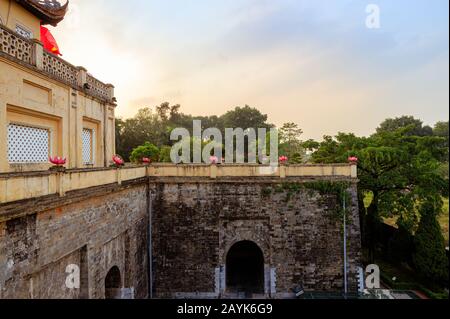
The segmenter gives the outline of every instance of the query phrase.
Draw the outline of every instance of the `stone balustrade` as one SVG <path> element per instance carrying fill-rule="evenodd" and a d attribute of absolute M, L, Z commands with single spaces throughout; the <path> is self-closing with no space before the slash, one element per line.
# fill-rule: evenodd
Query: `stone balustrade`
<path fill-rule="evenodd" d="M 109 84 L 105 84 L 92 76 L 82 67 L 76 67 L 66 61 L 51 53 L 44 50 L 41 42 L 23 37 L 15 32 L 0 24 L 0 55 L 11 59 L 45 74 L 50 77 L 66 84 L 78 90 L 85 92 L 86 94 L 107 102 L 114 103 L 114 87 Z"/>
<path fill-rule="evenodd" d="M 112 168 L 69 170 L 62 172 L 45 171 L 24 173 L 12 173 L 0 174 L 0 205 L 6 203 L 56 194 L 63 197 L 68 192 L 111 184 L 120 184 L 124 182 L 144 178 L 205 178 L 213 180 L 228 178 L 274 178 L 282 180 L 291 177 L 328 177 L 357 178 L 357 166 L 347 164 L 321 165 L 289 165 L 276 168 L 260 165 L 230 164 L 222 165 L 188 165 L 155 164 L 147 166 L 131 166 L 118 169 Z"/>

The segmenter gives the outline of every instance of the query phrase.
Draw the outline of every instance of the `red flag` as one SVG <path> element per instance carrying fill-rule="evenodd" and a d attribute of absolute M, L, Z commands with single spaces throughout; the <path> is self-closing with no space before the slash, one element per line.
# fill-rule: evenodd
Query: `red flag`
<path fill-rule="evenodd" d="M 60 54 L 59 48 L 56 41 L 50 31 L 45 27 L 41 26 L 40 28 L 41 38 L 41 42 L 43 43 L 44 49 L 56 55 L 58 55 L 62 56 L 61 52 Z"/>

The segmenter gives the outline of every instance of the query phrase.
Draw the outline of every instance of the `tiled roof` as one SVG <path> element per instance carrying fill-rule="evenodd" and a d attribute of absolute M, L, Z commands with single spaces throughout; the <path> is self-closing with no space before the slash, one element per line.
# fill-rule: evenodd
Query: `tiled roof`
<path fill-rule="evenodd" d="M 43 24 L 48 24 L 55 25 L 64 19 L 66 13 L 68 8 L 69 2 L 68 0 L 63 6 L 58 0 L 16 0 L 16 2 L 20 4 L 39 18 L 40 18 Z"/>

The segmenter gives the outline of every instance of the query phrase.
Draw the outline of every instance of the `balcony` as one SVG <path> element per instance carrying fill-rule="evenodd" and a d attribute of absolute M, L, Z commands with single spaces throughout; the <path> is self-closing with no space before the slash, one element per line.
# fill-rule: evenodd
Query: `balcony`
<path fill-rule="evenodd" d="M 87 70 L 82 67 L 77 67 L 58 57 L 44 50 L 41 42 L 35 40 L 31 40 L 21 36 L 15 32 L 0 24 L 0 56 L 7 58 L 65 84 L 77 90 L 82 91 L 87 95 L 98 99 L 105 103 L 115 104 L 114 99 L 114 86 L 110 84 L 105 84 L 87 73 Z"/>

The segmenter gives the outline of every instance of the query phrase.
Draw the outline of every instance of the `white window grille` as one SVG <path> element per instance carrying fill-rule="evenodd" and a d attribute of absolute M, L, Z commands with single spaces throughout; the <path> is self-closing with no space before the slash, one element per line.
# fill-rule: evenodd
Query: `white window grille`
<path fill-rule="evenodd" d="M 47 163 L 50 153 L 50 131 L 46 129 L 28 126 L 13 124 L 8 124 L 8 159 L 9 163 Z"/>
<path fill-rule="evenodd" d="M 16 26 L 16 33 L 17 33 L 22 36 L 28 39 L 31 39 L 33 36 L 32 32 L 26 28 L 18 24 Z"/>
<path fill-rule="evenodd" d="M 86 164 L 94 164 L 95 135 L 95 130 L 91 129 L 84 128 L 82 134 L 82 151 L 83 163 Z"/>

